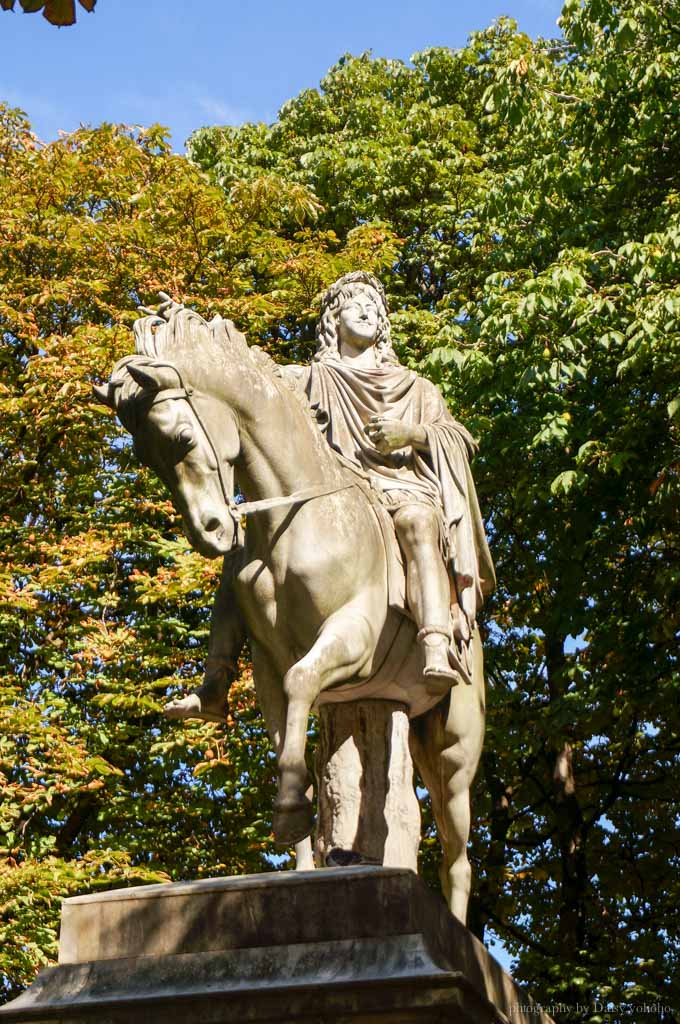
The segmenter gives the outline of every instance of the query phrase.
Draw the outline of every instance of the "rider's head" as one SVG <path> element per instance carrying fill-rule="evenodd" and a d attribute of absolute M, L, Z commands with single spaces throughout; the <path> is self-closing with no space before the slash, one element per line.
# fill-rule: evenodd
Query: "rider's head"
<path fill-rule="evenodd" d="M 378 318 L 375 347 L 379 363 L 398 364 L 398 360 L 392 348 L 386 298 L 381 282 L 372 274 L 360 270 L 344 275 L 328 288 L 321 300 L 321 315 L 316 329 L 317 348 L 314 358 L 318 361 L 339 358 L 340 314 L 344 306 L 359 294 L 369 296 L 375 304 Z"/>

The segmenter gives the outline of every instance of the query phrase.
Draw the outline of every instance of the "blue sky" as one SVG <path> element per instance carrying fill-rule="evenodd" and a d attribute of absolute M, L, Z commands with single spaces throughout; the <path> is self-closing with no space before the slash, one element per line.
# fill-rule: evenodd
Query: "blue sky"
<path fill-rule="evenodd" d="M 562 0 L 347 0 L 333 4 L 317 0 L 265 0 L 247 5 L 241 0 L 100 0 L 92 16 L 79 7 L 78 22 L 73 28 L 55 29 L 38 14 L 0 13 L 0 99 L 26 110 L 41 138 L 51 140 L 59 130 L 72 130 L 81 122 L 97 124 L 105 120 L 139 124 L 162 123 L 171 127 L 174 146 L 180 151 L 189 133 L 201 125 L 274 119 L 281 104 L 305 88 L 314 87 L 339 56 L 371 49 L 375 54 L 407 60 L 415 51 L 436 45 L 463 46 L 470 31 L 485 27 L 502 13 L 514 17 L 522 30 L 533 36 L 555 36 Z"/>

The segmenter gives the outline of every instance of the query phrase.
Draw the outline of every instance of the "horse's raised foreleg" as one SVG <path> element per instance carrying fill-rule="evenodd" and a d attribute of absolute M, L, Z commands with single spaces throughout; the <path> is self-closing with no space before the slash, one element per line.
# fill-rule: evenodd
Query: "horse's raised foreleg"
<path fill-rule="evenodd" d="M 473 639 L 473 686 L 457 686 L 440 704 L 411 723 L 411 741 L 412 755 L 422 779 L 429 792 L 443 854 L 440 876 L 444 895 L 454 916 L 465 924 L 471 884 L 471 872 L 467 851 L 470 828 L 470 788 L 480 759 L 483 741 L 485 714 L 483 666 L 479 636 L 476 630 Z"/>
<path fill-rule="evenodd" d="M 287 707 L 281 679 L 273 667 L 269 659 L 255 641 L 251 641 L 253 669 L 253 674 L 259 706 L 265 721 L 270 738 L 278 758 L 281 752 L 283 737 L 285 732 Z M 295 866 L 296 870 L 310 870 L 314 868 L 314 863 L 311 839 L 307 836 L 294 843 L 296 857 Z M 307 796 L 311 797 L 312 789 L 308 779 Z"/>
<path fill-rule="evenodd" d="M 286 672 L 283 683 L 287 706 L 285 736 L 279 760 L 279 793 L 275 804 L 274 831 L 277 841 L 283 845 L 289 845 L 310 833 L 314 821 L 313 806 L 307 795 L 307 775 L 305 752 L 309 713 L 314 702 L 322 691 L 335 683 L 345 680 L 360 671 L 370 656 L 375 644 L 374 631 L 366 615 L 351 607 L 337 612 L 326 621 L 310 651 Z"/>

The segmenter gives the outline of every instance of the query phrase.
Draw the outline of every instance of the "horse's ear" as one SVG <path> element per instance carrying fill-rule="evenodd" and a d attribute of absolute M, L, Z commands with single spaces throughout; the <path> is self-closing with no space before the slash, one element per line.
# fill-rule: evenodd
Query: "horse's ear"
<path fill-rule="evenodd" d="M 117 404 L 116 398 L 122 383 L 119 381 L 110 381 L 104 386 L 93 385 L 92 392 L 96 400 L 109 407 L 116 410 Z"/>
<path fill-rule="evenodd" d="M 164 365 L 160 366 L 151 364 L 141 366 L 131 363 L 126 366 L 129 373 L 137 383 L 145 390 L 160 391 L 177 387 L 180 381 L 179 374 L 174 368 Z"/>
<path fill-rule="evenodd" d="M 113 400 L 110 394 L 108 386 L 104 387 L 95 384 L 92 388 L 93 396 L 101 403 L 110 407 L 113 407 Z"/>

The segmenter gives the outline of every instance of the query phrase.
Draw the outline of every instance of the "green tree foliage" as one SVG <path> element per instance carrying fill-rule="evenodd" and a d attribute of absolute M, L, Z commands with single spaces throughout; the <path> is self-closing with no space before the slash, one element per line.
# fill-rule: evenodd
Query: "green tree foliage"
<path fill-rule="evenodd" d="M 231 728 L 163 726 L 158 708 L 175 683 L 200 671 L 215 567 L 187 551 L 163 492 L 135 463 L 109 415 L 86 402 L 90 382 L 128 349 L 133 305 L 164 286 L 205 312 L 229 315 L 278 360 L 310 358 L 317 291 L 339 274 L 360 264 L 382 274 L 391 296 L 394 339 L 403 360 L 437 381 L 454 411 L 482 440 L 475 475 L 498 569 L 499 587 L 485 614 L 490 730 L 475 795 L 473 929 L 481 936 L 499 935 L 516 957 L 516 973 L 542 1001 L 592 1006 L 598 1001 L 678 1004 L 678 779 L 677 568 L 678 429 L 680 77 L 676 2 L 567 0 L 559 41 L 532 41 L 504 19 L 457 51 L 434 48 L 402 62 L 346 56 L 320 84 L 284 105 L 275 124 L 200 130 L 190 140 L 191 163 L 168 152 L 162 133 L 99 128 L 42 148 L 18 115 L 4 111 L 0 144 L 2 380 L 4 634 L 9 665 L 2 682 L 3 843 L 0 971 L 17 987 L 53 951 L 57 896 L 94 886 L 260 869 L 267 864 L 272 763 L 253 703 L 246 665 L 236 685 Z M 428 837 L 423 860 L 430 871 L 437 853 Z M 632 1020 L 625 1009 L 606 1019 Z"/>
<path fill-rule="evenodd" d="M 200 674 L 218 565 L 189 552 L 165 492 L 138 465 L 108 409 L 94 404 L 90 389 L 132 345 L 131 327 L 137 303 L 152 301 L 163 286 L 207 312 L 235 312 L 250 326 L 297 312 L 277 291 L 277 280 L 288 286 L 288 265 L 307 265 L 311 283 L 297 304 L 310 303 L 319 284 L 359 263 L 381 270 L 393 257 L 385 233 L 360 228 L 343 244 L 313 227 L 317 203 L 303 186 L 252 177 L 230 201 L 183 157 L 172 155 L 162 129 L 135 132 L 103 125 L 44 147 L 34 138 L 22 114 L 0 107 L 0 450 L 3 468 L 0 513 L 0 787 L 0 971 L 8 996 L 30 981 L 37 966 L 55 954 L 60 897 L 79 891 L 141 882 L 263 870 L 269 864 L 273 761 L 253 698 L 248 665 L 232 688 L 230 728 L 167 726 L 159 713 L 164 701 Z M 272 293 L 254 292 L 252 281 L 266 267 Z"/>
<path fill-rule="evenodd" d="M 21 7 L 25 13 L 34 13 L 41 11 L 43 15 L 52 25 L 61 26 L 70 26 L 76 22 L 76 5 L 75 0 L 19 0 Z M 78 0 L 79 4 L 88 12 L 93 12 L 96 5 L 97 0 Z M 0 7 L 7 12 L 15 9 L 15 0 L 0 0 Z"/>
<path fill-rule="evenodd" d="M 475 471 L 501 584 L 487 612 L 487 658 L 490 688 L 489 735 L 476 798 L 474 929 L 498 933 L 517 957 L 517 973 L 545 1001 L 593 1006 L 596 1000 L 678 1002 L 677 921 L 678 793 L 678 398 L 680 68 L 677 4 L 588 1 L 564 6 L 561 40 L 533 42 L 504 19 L 459 51 L 436 49 L 415 55 L 412 68 L 397 61 L 344 57 L 320 85 L 284 105 L 274 126 L 201 130 L 190 141 L 190 155 L 228 192 L 261 168 L 311 189 L 323 206 L 318 224 L 341 238 L 359 224 L 377 224 L 399 236 L 400 249 L 388 279 L 397 345 L 403 358 L 438 382 L 456 412 L 483 440 Z"/>

